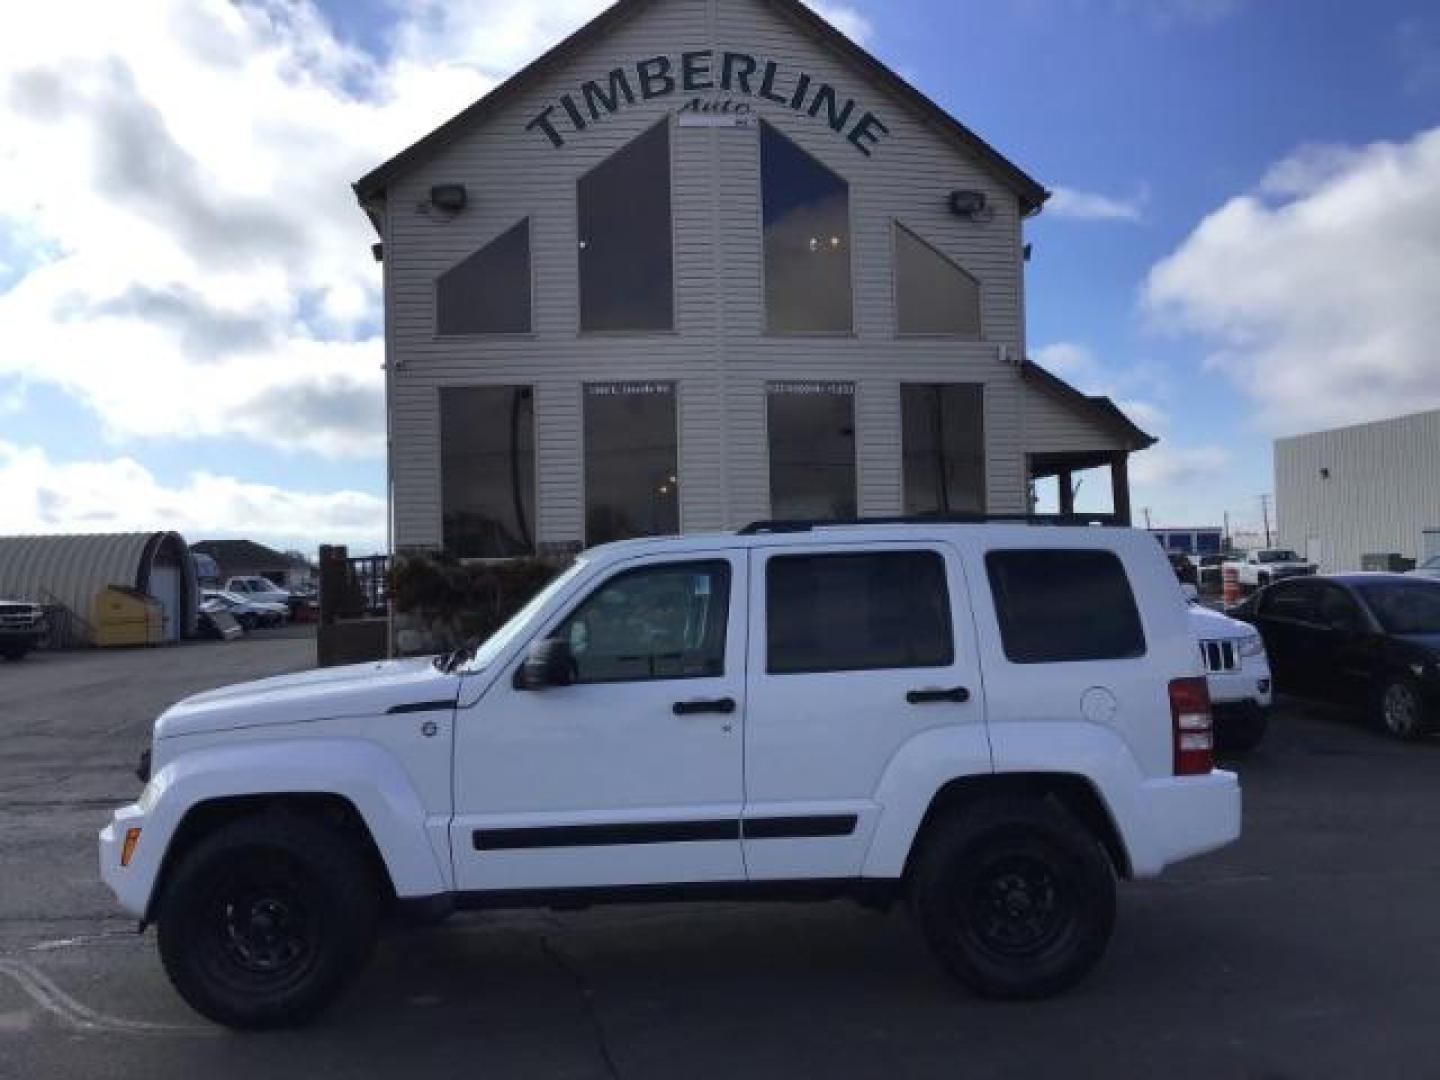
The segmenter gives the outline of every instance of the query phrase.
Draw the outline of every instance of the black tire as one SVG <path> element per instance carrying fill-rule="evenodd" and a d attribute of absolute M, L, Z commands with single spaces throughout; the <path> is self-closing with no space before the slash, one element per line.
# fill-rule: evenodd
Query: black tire
<path fill-rule="evenodd" d="M 947 971 L 982 997 L 1007 1000 L 1033 1000 L 1055 995 L 1071 987 L 1091 971 L 1104 953 L 1115 923 L 1115 873 L 1097 838 L 1055 800 L 1009 797 L 982 801 L 932 826 L 911 875 L 911 900 L 923 934 Z"/>
<path fill-rule="evenodd" d="M 1237 753 L 1245 753 L 1256 749 L 1264 739 L 1268 728 L 1268 713 L 1256 712 L 1232 716 L 1228 715 L 1217 721 L 1215 729 L 1216 747 L 1220 752 Z"/>
<path fill-rule="evenodd" d="M 167 975 L 186 1003 L 208 1019 L 231 1028 L 253 1030 L 292 1026 L 308 1021 L 332 1003 L 363 966 L 374 944 L 379 912 L 379 887 L 369 861 L 353 839 L 312 819 L 288 813 L 269 813 L 235 821 L 216 830 L 186 853 L 165 887 L 158 919 L 159 950 Z"/>
<path fill-rule="evenodd" d="M 1424 698 L 1414 681 L 1401 677 L 1395 677 L 1383 683 L 1376 695 L 1374 707 L 1376 720 L 1383 731 L 1395 739 L 1408 742 L 1418 740 L 1426 734 L 1428 727 L 1424 713 Z"/>

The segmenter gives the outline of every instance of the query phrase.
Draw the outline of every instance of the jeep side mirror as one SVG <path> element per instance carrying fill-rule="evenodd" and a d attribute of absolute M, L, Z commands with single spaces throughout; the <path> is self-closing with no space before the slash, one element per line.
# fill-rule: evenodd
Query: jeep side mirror
<path fill-rule="evenodd" d="M 563 638 L 554 638 L 537 642 L 531 647 L 526 659 L 516 673 L 515 686 L 517 690 L 536 691 L 573 685 L 577 678 L 577 666 L 569 641 Z"/>

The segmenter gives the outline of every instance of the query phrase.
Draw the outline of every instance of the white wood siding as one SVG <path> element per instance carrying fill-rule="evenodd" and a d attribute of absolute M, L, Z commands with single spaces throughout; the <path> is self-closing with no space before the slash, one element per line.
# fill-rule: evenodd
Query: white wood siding
<path fill-rule="evenodd" d="M 524 384 L 536 387 L 539 536 L 545 546 L 584 542 L 582 384 L 587 381 L 662 380 L 677 383 L 681 431 L 681 521 L 687 532 L 733 526 L 769 515 L 765 385 L 774 380 L 823 378 L 856 382 L 858 478 L 862 514 L 891 514 L 900 511 L 900 382 L 979 382 L 986 386 L 989 504 L 996 513 L 1026 510 L 1026 449 L 1077 449 L 1040 398 L 999 355 L 999 346 L 1023 356 L 1021 225 L 1017 199 L 961 149 L 759 0 L 662 0 L 579 54 L 568 71 L 536 80 L 515 102 L 402 177 L 388 192 L 387 328 L 393 372 L 395 522 L 397 547 L 429 547 L 441 544 L 438 388 L 453 385 Z M 673 334 L 580 335 L 575 183 L 582 174 L 684 103 L 683 93 L 629 106 L 556 147 L 524 124 L 581 82 L 644 58 L 704 49 L 743 51 L 813 75 L 879 115 L 892 132 L 868 159 L 821 120 L 754 98 L 757 111 L 851 183 L 856 333 L 841 337 L 767 337 L 764 326 L 757 130 L 672 128 L 677 329 Z M 528 215 L 532 221 L 534 332 L 512 337 L 439 338 L 435 335 L 434 284 L 438 275 Z M 900 339 L 894 329 L 891 223 L 897 217 L 981 281 L 984 341 Z M 993 222 L 965 223 L 948 211 L 947 194 L 958 187 L 984 190 L 996 211 Z M 424 211 L 431 184 L 466 183 L 471 205 L 453 221 Z M 1027 447 L 1021 399 L 1032 400 L 1030 427 L 1064 446 Z"/>
<path fill-rule="evenodd" d="M 1314 551 L 1324 572 L 1359 571 L 1364 554 L 1398 553 L 1417 560 L 1426 553 L 1424 533 L 1440 527 L 1440 410 L 1386 421 L 1280 440 L 1274 445 L 1279 542 L 1302 553 Z"/>

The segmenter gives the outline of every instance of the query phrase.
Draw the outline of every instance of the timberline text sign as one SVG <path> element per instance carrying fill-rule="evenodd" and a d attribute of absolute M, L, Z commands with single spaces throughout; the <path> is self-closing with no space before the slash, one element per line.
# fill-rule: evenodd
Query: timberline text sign
<path fill-rule="evenodd" d="M 564 94 L 526 125 L 526 130 L 540 133 L 556 148 L 564 147 L 568 136 L 584 131 L 591 125 L 629 105 L 676 95 L 739 95 L 767 101 L 822 120 L 867 157 L 889 133 L 889 128 L 872 112 L 865 110 L 831 86 L 803 72 L 787 70 L 774 60 L 763 60 L 745 52 L 705 50 L 681 53 L 679 57 L 657 56 L 613 69 L 604 79 L 585 81 L 576 92 Z M 682 111 L 700 114 L 713 113 L 716 105 L 700 96 L 687 103 Z M 750 113 L 750 106 L 731 104 L 728 111 Z"/>

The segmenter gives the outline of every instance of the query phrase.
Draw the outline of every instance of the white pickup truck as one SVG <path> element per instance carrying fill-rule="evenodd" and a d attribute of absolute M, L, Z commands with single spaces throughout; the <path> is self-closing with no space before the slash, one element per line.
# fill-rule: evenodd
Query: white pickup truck
<path fill-rule="evenodd" d="M 383 915 L 439 918 L 455 910 L 696 899 L 852 898 L 873 905 L 906 902 L 942 965 L 981 995 L 1021 1000 L 1059 993 L 1100 960 L 1115 924 L 1117 878 L 1143 879 L 1239 837 L 1242 801 L 1236 775 L 1213 767 L 1211 702 L 1188 611 L 1165 557 L 1148 533 L 1118 529 L 921 523 L 848 526 L 758 525 L 737 534 L 626 542 L 588 552 L 485 644 L 443 657 L 310 672 L 197 695 L 162 714 L 139 771 L 147 786 L 99 835 L 100 872 L 124 908 L 157 927 L 161 960 L 180 994 L 207 1018 L 242 1029 L 298 1023 L 326 1006 L 363 965 Z"/>
<path fill-rule="evenodd" d="M 1318 566 L 1303 559 L 1294 550 L 1279 548 L 1267 548 L 1248 552 L 1243 559 L 1227 564 L 1238 568 L 1239 580 L 1242 585 L 1252 588 L 1262 588 L 1274 582 L 1291 577 L 1313 575 L 1318 572 Z"/>

